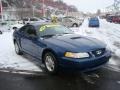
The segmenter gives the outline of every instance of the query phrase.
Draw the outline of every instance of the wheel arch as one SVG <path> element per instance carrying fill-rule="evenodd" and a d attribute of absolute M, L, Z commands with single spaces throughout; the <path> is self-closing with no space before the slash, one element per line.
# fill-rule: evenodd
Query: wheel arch
<path fill-rule="evenodd" d="M 75 24 L 77 28 L 79 26 L 78 23 L 77 24 L 76 22 L 72 24 L 72 28 Z"/>
<path fill-rule="evenodd" d="M 57 53 L 53 50 L 49 48 L 43 50 L 41 60 L 42 58 L 42 63 L 44 63 L 44 59 L 43 59 L 45 54 L 48 52 L 51 52 L 54 56 L 55 54 L 56 59 L 57 57 Z"/>

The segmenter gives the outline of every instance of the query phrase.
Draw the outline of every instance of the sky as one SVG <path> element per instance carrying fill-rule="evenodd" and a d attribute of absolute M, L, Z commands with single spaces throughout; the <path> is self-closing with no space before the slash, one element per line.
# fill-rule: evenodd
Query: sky
<path fill-rule="evenodd" d="M 75 5 L 78 9 L 79 11 L 90 12 L 95 12 L 99 9 L 103 9 L 108 6 L 112 5 L 114 2 L 114 0 L 62 0 L 65 2 L 69 5 Z"/>

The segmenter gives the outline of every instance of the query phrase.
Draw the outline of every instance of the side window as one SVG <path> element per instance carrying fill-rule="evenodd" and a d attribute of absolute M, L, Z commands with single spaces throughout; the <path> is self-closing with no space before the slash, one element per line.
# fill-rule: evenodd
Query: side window
<path fill-rule="evenodd" d="M 28 18 L 24 18 L 23 21 L 28 21 Z"/>
<path fill-rule="evenodd" d="M 71 20 L 66 18 L 62 21 L 67 22 L 71 22 Z"/>
<path fill-rule="evenodd" d="M 21 33 L 25 33 L 27 29 L 27 26 L 22 26 L 24 27 L 20 28 L 19 32 Z"/>
<path fill-rule="evenodd" d="M 29 36 L 36 36 L 37 34 L 35 29 L 34 26 L 30 25 L 29 25 L 27 29 L 26 35 L 27 34 Z"/>
<path fill-rule="evenodd" d="M 35 18 L 30 18 L 30 21 L 39 21 Z"/>

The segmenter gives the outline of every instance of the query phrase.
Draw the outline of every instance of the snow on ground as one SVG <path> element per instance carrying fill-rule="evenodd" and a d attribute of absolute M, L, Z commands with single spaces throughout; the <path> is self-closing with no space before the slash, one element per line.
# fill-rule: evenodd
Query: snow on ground
<path fill-rule="evenodd" d="M 108 66 L 113 68 L 113 66 L 117 66 L 116 65 L 120 67 L 120 59 L 119 61 L 120 57 L 120 25 L 118 24 L 109 23 L 104 20 L 100 20 L 100 28 L 89 28 L 88 25 L 88 20 L 86 19 L 83 24 L 80 28 L 72 28 L 73 31 L 78 34 L 82 35 L 96 38 L 102 41 L 108 45 L 112 51 L 114 56 L 114 58 L 112 58 L 108 64 Z M 12 32 L 5 32 L 1 35 L 0 36 L 0 69 L 3 68 L 7 68 L 19 70 L 37 71 L 42 71 L 38 62 L 36 62 L 33 58 L 31 61 L 31 57 L 29 58 L 28 59 L 29 55 L 27 58 L 27 55 L 20 56 L 15 53 L 14 48 L 13 42 L 12 39 Z M 120 71 L 120 68 L 116 67 L 118 68 L 115 67 L 115 69 L 119 69 Z"/>
<path fill-rule="evenodd" d="M 17 55 L 14 50 L 13 40 L 12 42 L 13 38 L 12 40 L 12 32 L 5 32 L 1 35 L 0 36 L 0 70 L 2 68 L 6 68 L 20 70 L 26 70 L 31 71 L 29 70 L 36 71 L 41 71 L 41 69 L 36 65 L 34 65 L 36 64 L 32 62 L 22 56 Z"/>

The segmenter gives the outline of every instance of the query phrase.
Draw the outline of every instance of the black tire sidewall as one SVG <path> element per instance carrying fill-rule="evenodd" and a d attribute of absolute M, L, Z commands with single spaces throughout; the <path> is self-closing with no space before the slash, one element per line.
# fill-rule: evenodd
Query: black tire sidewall
<path fill-rule="evenodd" d="M 17 53 L 15 49 L 15 51 L 18 55 L 22 55 L 22 52 L 17 42 L 15 42 L 14 45 L 16 44 L 18 47 L 18 51 Z M 16 47 L 15 46 L 15 48 L 16 48 Z"/>
<path fill-rule="evenodd" d="M 78 24 L 75 23 L 71 26 L 74 27 L 78 27 Z"/>
<path fill-rule="evenodd" d="M 50 52 L 47 52 L 44 56 L 44 62 L 46 71 L 50 74 L 56 74 L 58 70 L 58 62 L 54 54 Z M 46 63 L 45 59 L 46 61 L 46 56 L 51 56 L 53 59 L 55 67 L 54 65 L 54 71 L 49 71 L 46 66 L 46 65 L 45 61 Z"/>

